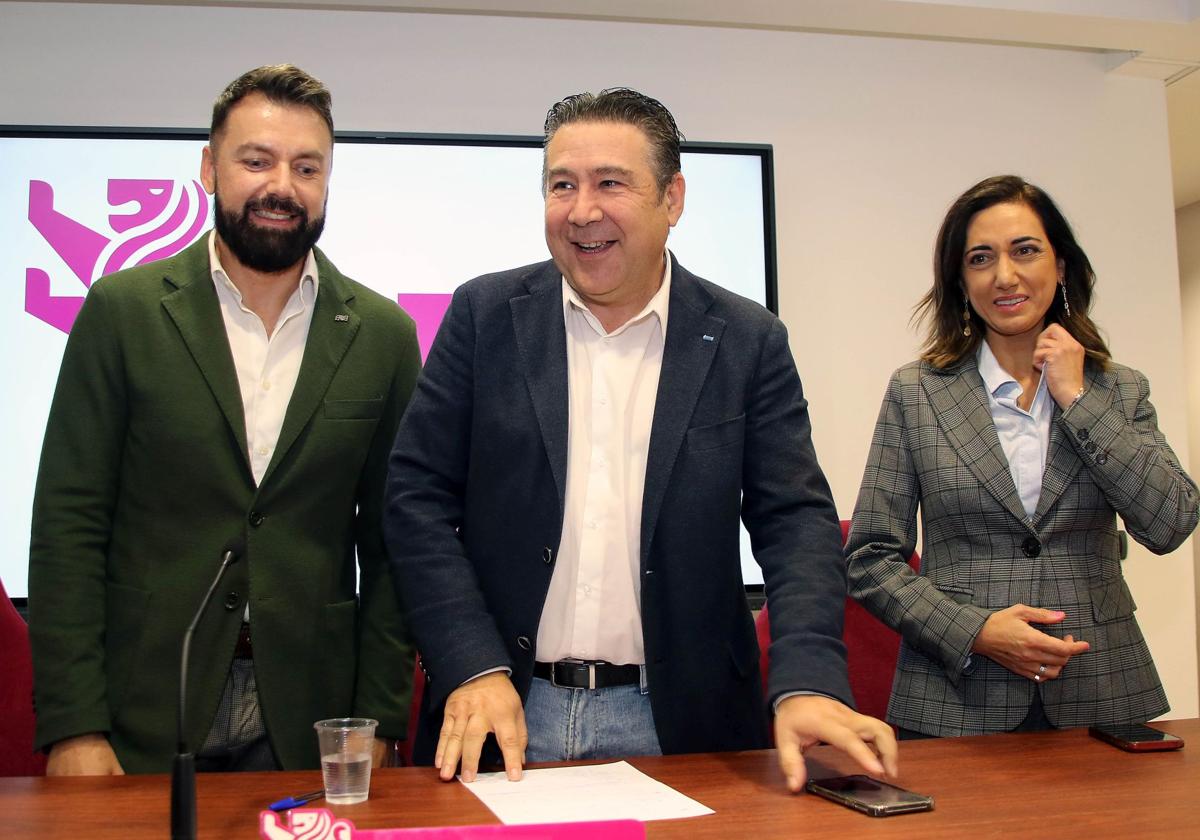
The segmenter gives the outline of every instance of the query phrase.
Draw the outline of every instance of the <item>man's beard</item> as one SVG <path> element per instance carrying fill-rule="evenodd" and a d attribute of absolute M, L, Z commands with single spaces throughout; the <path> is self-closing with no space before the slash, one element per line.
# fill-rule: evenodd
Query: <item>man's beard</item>
<path fill-rule="evenodd" d="M 240 213 L 228 211 L 221 202 L 219 190 L 214 190 L 214 222 L 217 233 L 237 259 L 248 268 L 265 273 L 278 273 L 298 264 L 305 259 L 309 251 L 318 240 L 324 228 L 324 213 L 310 223 L 306 210 L 296 202 L 269 195 L 261 199 L 252 199 L 246 202 Z M 257 225 L 251 218 L 255 210 L 296 214 L 300 223 L 291 230 L 276 230 Z"/>

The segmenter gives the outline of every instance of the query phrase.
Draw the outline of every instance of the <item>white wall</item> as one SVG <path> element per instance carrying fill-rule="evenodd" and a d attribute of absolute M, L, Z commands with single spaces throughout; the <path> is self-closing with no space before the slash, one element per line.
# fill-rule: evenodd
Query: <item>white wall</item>
<path fill-rule="evenodd" d="M 1176 210 L 1176 221 L 1182 309 L 1184 329 L 1184 350 L 1188 412 L 1188 439 L 1191 456 L 1189 471 L 1194 476 L 1200 474 L 1200 201 Z M 1194 542 L 1197 603 L 1200 603 L 1200 543 Z M 1200 646 L 1200 629 L 1196 638 Z"/>
<path fill-rule="evenodd" d="M 338 128 L 356 130 L 538 134 L 546 107 L 565 94 L 615 85 L 632 85 L 665 101 L 690 139 L 771 143 L 775 149 L 781 309 L 813 408 L 817 446 L 843 517 L 850 515 L 887 373 L 914 356 L 918 339 L 907 323 L 912 306 L 927 287 L 933 234 L 948 202 L 977 179 L 1003 171 L 1015 171 L 1046 187 L 1065 208 L 1099 273 L 1097 321 L 1106 328 L 1116 359 L 1142 369 L 1151 378 L 1162 429 L 1187 459 L 1183 356 L 1164 94 L 1157 82 L 1106 75 L 1097 54 L 800 33 L 594 22 L 329 11 L 4 3 L 0 8 L 0 77 L 6 81 L 0 121 L 17 124 L 204 126 L 215 93 L 247 67 L 291 60 L 322 78 L 333 89 Z M 1164 559 L 1134 549 L 1125 568 L 1176 718 L 1198 715 L 1194 570 L 1190 546 Z M 461 227 L 466 248 L 474 226 L 488 223 L 471 215 L 470 194 L 447 173 L 447 188 L 463 189 L 463 216 L 446 222 Z"/>

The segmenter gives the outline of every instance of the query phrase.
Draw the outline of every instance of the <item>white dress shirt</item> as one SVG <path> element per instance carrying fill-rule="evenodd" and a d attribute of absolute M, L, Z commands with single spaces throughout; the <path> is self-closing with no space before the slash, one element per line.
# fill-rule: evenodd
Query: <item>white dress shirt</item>
<path fill-rule="evenodd" d="M 215 248 L 215 231 L 210 234 L 209 245 L 210 267 L 237 375 L 245 415 L 247 447 L 255 483 L 260 483 L 275 451 L 284 417 L 298 377 L 314 308 L 319 281 L 314 255 L 310 250 L 305 262 L 300 283 L 284 306 L 273 333 L 269 336 L 260 317 L 244 305 L 241 293 L 222 268 Z"/>
<path fill-rule="evenodd" d="M 283 421 L 299 372 L 316 298 L 318 275 L 314 255 L 310 249 L 304 265 L 300 282 L 284 306 L 273 334 L 269 336 L 259 316 L 244 305 L 241 292 L 231 281 L 221 265 L 215 244 L 216 232 L 212 231 L 208 243 L 211 275 L 215 287 L 240 389 L 245 417 L 247 445 L 253 477 L 257 485 L 261 481 L 273 456 Z M 242 620 L 249 621 L 251 606 L 247 603 Z"/>
<path fill-rule="evenodd" d="M 640 605 L 640 550 L 642 505 L 647 459 L 667 326 L 671 263 L 668 255 L 660 288 L 642 311 L 609 334 L 564 278 L 562 285 L 569 382 L 569 419 L 565 514 L 562 537 L 538 631 L 536 660 L 551 662 L 566 658 L 607 661 L 616 664 L 645 664 Z"/>
<path fill-rule="evenodd" d="M 1016 488 L 1026 514 L 1031 520 L 1039 502 L 1048 448 L 1051 423 L 1055 404 L 1049 392 L 1044 375 L 1039 378 L 1039 383 L 1029 410 L 1022 409 L 1017 402 L 1023 391 L 1019 383 L 1000 365 L 985 340 L 978 351 L 978 369 L 988 394 L 989 409 Z"/>

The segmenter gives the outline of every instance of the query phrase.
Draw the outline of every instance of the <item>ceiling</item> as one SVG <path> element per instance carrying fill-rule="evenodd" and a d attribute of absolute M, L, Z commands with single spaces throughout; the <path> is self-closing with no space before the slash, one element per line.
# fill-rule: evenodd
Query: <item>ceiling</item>
<path fill-rule="evenodd" d="M 1200 0 L 875 0 L 605 0 L 602 4 L 592 0 L 141 0 L 154 5 L 207 5 L 335 9 L 632 21 L 683 25 L 829 32 L 877 36 L 993 43 L 1096 52 L 1109 56 L 1110 72 L 1159 79 L 1166 85 L 1175 201 L 1176 208 L 1200 201 L 1200 71 L 1200 4 Z"/>

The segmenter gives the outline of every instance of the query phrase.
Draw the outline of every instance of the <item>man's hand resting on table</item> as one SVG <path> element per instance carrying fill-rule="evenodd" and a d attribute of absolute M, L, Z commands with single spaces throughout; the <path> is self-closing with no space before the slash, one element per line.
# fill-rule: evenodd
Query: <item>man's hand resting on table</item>
<path fill-rule="evenodd" d="M 102 733 L 91 733 L 61 740 L 50 748 L 46 770 L 47 776 L 124 775 L 124 771 L 119 762 L 107 738 Z"/>
<path fill-rule="evenodd" d="M 508 779 L 515 781 L 521 778 L 528 738 L 521 701 L 507 674 L 496 671 L 468 681 L 449 694 L 445 707 L 443 722 L 435 754 L 434 764 L 439 770 L 441 779 L 448 781 L 454 778 L 460 760 L 462 780 L 469 782 L 476 778 L 482 747 L 488 733 L 494 733 L 502 753 Z"/>
<path fill-rule="evenodd" d="M 871 775 L 895 777 L 898 771 L 897 743 L 893 730 L 887 723 L 858 713 L 838 701 L 820 695 L 795 695 L 780 702 L 776 711 L 774 727 L 779 760 L 790 791 L 799 793 L 804 787 L 807 777 L 803 753 L 808 748 L 822 742 L 832 745 L 846 753 Z"/>

